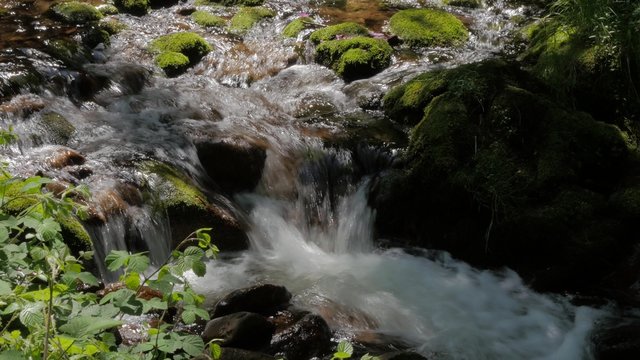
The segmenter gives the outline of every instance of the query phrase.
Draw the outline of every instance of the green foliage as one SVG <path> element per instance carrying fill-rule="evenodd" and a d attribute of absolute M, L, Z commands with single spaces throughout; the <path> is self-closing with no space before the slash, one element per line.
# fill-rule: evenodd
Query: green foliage
<path fill-rule="evenodd" d="M 350 22 L 346 22 L 339 24 L 325 27 L 325 28 L 314 31 L 310 36 L 310 40 L 314 43 L 317 44 L 324 41 L 336 39 L 336 37 L 341 36 L 369 36 L 369 30 L 363 26 L 356 23 Z"/>
<path fill-rule="evenodd" d="M 355 37 L 342 40 L 332 40 L 321 43 L 316 50 L 316 61 L 331 68 L 348 81 L 367 77 L 375 74 L 381 71 L 385 68 L 390 65 L 393 50 L 384 39 L 377 39 L 365 37 Z"/>
<path fill-rule="evenodd" d="M 122 12 L 127 13 L 138 16 L 141 16 L 146 14 L 148 10 L 149 6 L 149 0 L 114 0 L 114 5 Z"/>
<path fill-rule="evenodd" d="M 297 37 L 299 33 L 307 28 L 310 24 L 314 24 L 313 20 L 309 17 L 305 16 L 304 17 L 300 17 L 294 20 L 287 25 L 283 30 L 282 36 L 289 38 L 293 38 Z"/>
<path fill-rule="evenodd" d="M 61 3 L 53 7 L 53 12 L 67 22 L 72 23 L 83 23 L 100 20 L 103 16 L 101 12 L 91 5 L 83 2 L 73 1 Z"/>
<path fill-rule="evenodd" d="M 332 356 L 331 360 L 340 360 L 349 359 L 352 357 L 354 349 L 351 343 L 345 340 L 341 340 L 337 346 L 336 351 Z M 379 360 L 379 358 L 375 356 L 372 356 L 367 353 L 360 358 L 360 360 Z"/>
<path fill-rule="evenodd" d="M 431 9 L 408 9 L 399 11 L 390 18 L 389 26 L 392 33 L 396 35 L 407 44 L 410 46 L 460 46 L 466 42 L 468 38 L 468 31 L 462 22 L 453 15 L 443 11 Z"/>
<path fill-rule="evenodd" d="M 193 20 L 199 25 L 205 27 L 220 27 L 225 24 L 225 20 L 222 18 L 211 13 L 206 11 L 198 10 L 193 13 L 192 16 Z"/>
<path fill-rule="evenodd" d="M 273 10 L 263 7 L 242 7 L 231 19 L 230 26 L 230 30 L 235 32 L 242 33 L 246 32 L 250 29 L 262 19 L 271 17 L 275 16 L 275 12 Z"/>
<path fill-rule="evenodd" d="M 117 346 L 113 330 L 123 324 L 123 314 L 159 316 L 164 321 L 169 308 L 179 308 L 179 323 L 192 324 L 199 319 L 209 319 L 208 312 L 201 308 L 204 298 L 193 291 L 185 276 L 186 272 L 191 271 L 198 276 L 203 276 L 206 270 L 205 261 L 216 256 L 218 249 L 211 242 L 210 229 L 199 229 L 188 236 L 156 270 L 150 273 L 150 261 L 146 255 L 117 251 L 110 253 L 106 259 L 108 269 L 121 271 L 120 280 L 125 286 L 100 298 L 95 293 L 78 290 L 85 286 L 97 286 L 99 281 L 90 273 L 85 271 L 84 261 L 92 261 L 92 252 L 73 253 L 65 242 L 61 225 L 57 220 L 84 214 L 86 210 L 74 200 L 90 196 L 82 187 L 71 187 L 56 196 L 42 191 L 51 180 L 34 176 L 25 180 L 14 178 L 0 167 L 0 286 L 0 357 L 15 359 L 169 359 L 187 359 L 202 354 L 206 346 L 200 337 L 178 331 L 173 323 L 163 322 L 149 330 L 147 340 L 134 346 Z M 0 145 L 5 145 L 15 138 L 10 131 L 0 130 Z M 212 345 L 212 351 L 219 353 L 220 349 Z M 14 207 L 15 203 L 21 203 L 27 207 Z M 15 208 L 23 208 L 16 213 Z"/>

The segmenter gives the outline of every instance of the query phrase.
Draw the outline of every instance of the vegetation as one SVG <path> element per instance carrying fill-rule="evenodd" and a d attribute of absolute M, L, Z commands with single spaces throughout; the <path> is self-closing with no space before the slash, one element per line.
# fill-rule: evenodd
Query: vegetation
<path fill-rule="evenodd" d="M 243 7 L 231 18 L 230 25 L 230 30 L 235 32 L 242 33 L 246 32 L 250 29 L 262 19 L 275 16 L 275 12 L 274 11 L 264 7 Z"/>
<path fill-rule="evenodd" d="M 159 55 L 155 58 L 155 62 L 157 66 L 161 68 L 168 76 L 176 76 L 186 71 L 190 65 L 189 58 L 182 54 L 177 52 L 164 52 Z"/>
<path fill-rule="evenodd" d="M 224 26 L 225 20 L 222 18 L 211 13 L 206 11 L 198 10 L 193 13 L 192 16 L 193 20 L 199 25 L 205 27 L 219 27 Z"/>
<path fill-rule="evenodd" d="M 118 8 L 111 4 L 103 4 L 96 7 L 100 12 L 101 14 L 105 16 L 110 15 L 114 15 L 119 13 Z"/>
<path fill-rule="evenodd" d="M 128 13 L 133 15 L 140 16 L 144 15 L 148 12 L 149 6 L 149 0 L 114 0 L 114 4 L 121 12 Z"/>
<path fill-rule="evenodd" d="M 410 9 L 399 11 L 391 17 L 389 24 L 391 32 L 396 35 L 407 44 L 411 46 L 461 46 L 468 38 L 468 31 L 461 21 L 451 14 L 439 10 L 429 9 Z"/>
<path fill-rule="evenodd" d="M 101 12 L 91 5 L 83 2 L 73 1 L 63 2 L 53 7 L 53 12 L 67 22 L 80 24 L 92 21 L 100 20 L 103 16 Z"/>
<path fill-rule="evenodd" d="M 314 31 L 310 36 L 310 40 L 314 43 L 317 44 L 323 41 L 332 40 L 338 37 L 343 36 L 368 36 L 369 34 L 368 29 L 359 24 L 350 22 L 349 22 L 339 24 L 325 27 L 325 28 Z"/>
<path fill-rule="evenodd" d="M 162 36 L 152 41 L 149 47 L 151 51 L 158 54 L 155 61 L 158 66 L 163 69 L 168 76 L 173 76 L 178 75 L 199 61 L 205 55 L 212 50 L 211 46 L 200 36 L 191 32 L 180 32 Z"/>
<path fill-rule="evenodd" d="M 293 38 L 297 37 L 300 32 L 306 29 L 311 25 L 315 23 L 313 21 L 309 16 L 304 16 L 296 19 L 291 22 L 284 28 L 283 32 L 283 36 L 289 38 Z"/>
<path fill-rule="evenodd" d="M 106 20 L 102 20 L 99 24 L 100 29 L 101 29 L 112 35 L 116 34 L 126 29 L 127 25 L 123 23 L 116 19 L 104 19 Z"/>
<path fill-rule="evenodd" d="M 333 69 L 334 71 L 347 80 L 353 80 L 368 77 L 381 71 L 390 65 L 393 50 L 384 39 L 377 39 L 365 37 L 355 37 L 342 40 L 332 40 L 321 43 L 316 50 L 316 61 Z"/>
<path fill-rule="evenodd" d="M 130 254 L 125 251 L 114 251 L 107 256 L 106 263 L 109 270 L 122 272 L 120 285 L 111 288 L 100 297 L 86 288 L 98 286 L 98 281 L 92 273 L 85 271 L 85 261 L 92 261 L 92 251 L 73 252 L 63 235 L 61 223 L 56 219 L 68 219 L 85 214 L 84 208 L 76 201 L 90 196 L 84 188 L 70 187 L 60 194 L 43 192 L 43 186 L 52 181 L 38 176 L 22 180 L 14 178 L 3 169 L 0 183 L 0 259 L 0 307 L 3 331 L 0 337 L 0 357 L 15 359 L 72 359 L 89 358 L 112 359 L 155 359 L 159 358 L 188 359 L 202 354 L 206 346 L 200 336 L 179 331 L 175 324 L 193 324 L 198 318 L 206 320 L 210 317 L 202 307 L 203 297 L 193 292 L 184 276 L 186 271 L 191 271 L 198 276 L 203 276 L 206 270 L 204 260 L 215 256 L 219 250 L 212 244 L 207 229 L 200 229 L 184 240 L 165 262 L 154 271 L 149 271 L 149 258 L 143 254 Z M 124 314 L 135 315 L 146 314 L 162 321 L 149 329 L 147 339 L 133 346 L 118 345 L 114 330 L 124 323 L 122 319 Z M 1 131 L 0 143 L 5 144 L 15 138 L 11 132 Z M 220 348 L 215 344 L 210 344 L 210 351 L 215 359 L 220 355 Z M 175 320 L 168 315 L 170 310 L 179 308 Z"/>

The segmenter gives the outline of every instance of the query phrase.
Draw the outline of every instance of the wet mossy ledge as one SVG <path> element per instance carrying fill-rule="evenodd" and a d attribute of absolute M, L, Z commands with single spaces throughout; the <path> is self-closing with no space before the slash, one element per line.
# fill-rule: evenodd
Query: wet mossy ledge
<path fill-rule="evenodd" d="M 399 11 L 390 18 L 389 23 L 390 31 L 406 44 L 413 47 L 433 47 L 440 46 L 444 47 L 459 46 L 463 45 L 468 39 L 469 34 L 467 29 L 461 21 L 452 14 L 440 10 L 432 9 L 409 9 Z"/>
<path fill-rule="evenodd" d="M 348 39 L 324 41 L 317 47 L 315 58 L 317 62 L 326 66 L 332 69 L 340 76 L 348 81 L 360 79 L 368 77 L 380 72 L 390 65 L 393 50 L 389 45 L 386 40 L 366 37 L 354 37 Z"/>
<path fill-rule="evenodd" d="M 93 21 L 97 21 L 103 18 L 103 14 L 92 5 L 83 2 L 75 1 L 70 1 L 68 2 L 63 2 L 56 5 L 52 8 L 53 13 L 64 21 L 69 23 L 82 24 Z"/>
<path fill-rule="evenodd" d="M 191 14 L 193 21 L 197 24 L 203 27 L 221 27 L 225 25 L 226 21 L 222 18 L 207 11 L 199 10 Z"/>
<path fill-rule="evenodd" d="M 179 32 L 162 36 L 152 41 L 149 47 L 150 51 L 157 54 L 155 61 L 158 66 L 165 72 L 167 76 L 176 76 L 182 73 L 195 64 L 203 57 L 213 49 L 202 37 L 195 33 L 189 32 Z"/>
<path fill-rule="evenodd" d="M 241 7 L 237 13 L 232 17 L 230 21 L 229 30 L 236 33 L 242 34 L 248 31 L 263 19 L 273 17 L 277 14 L 272 10 L 265 7 Z"/>
<path fill-rule="evenodd" d="M 372 202 L 377 211 L 377 228 L 381 235 L 407 238 L 411 244 L 450 251 L 456 257 L 481 266 L 509 266 L 530 279 L 535 276 L 541 289 L 553 290 L 556 285 L 563 289 L 579 290 L 592 287 L 608 274 L 632 252 L 635 236 L 630 232 L 640 220 L 637 204 L 637 187 L 620 184 L 634 184 L 634 169 L 640 168 L 626 135 L 616 126 L 595 120 L 589 114 L 569 109 L 556 102 L 546 86 L 516 66 L 498 61 L 487 61 L 423 74 L 391 90 L 384 99 L 384 111 L 392 119 L 412 126 L 409 145 L 403 155 L 403 165 L 380 176 L 373 190 Z"/>

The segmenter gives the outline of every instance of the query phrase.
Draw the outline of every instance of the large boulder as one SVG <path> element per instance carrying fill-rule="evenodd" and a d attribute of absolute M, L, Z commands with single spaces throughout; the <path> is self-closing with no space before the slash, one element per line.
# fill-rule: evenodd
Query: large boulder
<path fill-rule="evenodd" d="M 53 13 L 64 21 L 67 22 L 77 24 L 83 24 L 87 22 L 100 20 L 103 16 L 101 12 L 93 6 L 84 2 L 74 1 L 70 1 L 66 2 L 63 2 L 56 5 L 52 8 Z"/>
<path fill-rule="evenodd" d="M 409 145 L 403 157 L 404 166 L 389 171 L 379 178 L 374 189 L 373 204 L 377 210 L 377 227 L 383 237 L 406 238 L 410 244 L 448 250 L 455 256 L 480 265 L 510 266 L 526 274 L 540 276 L 540 272 L 553 270 L 564 275 L 548 277 L 575 288 L 593 286 L 632 245 L 635 237 L 629 236 L 630 220 L 621 221 L 618 211 L 634 214 L 633 207 L 624 207 L 628 192 L 617 195 L 611 202 L 606 201 L 618 189 L 620 182 L 635 166 L 623 133 L 615 126 L 597 121 L 587 114 L 569 110 L 548 98 L 545 88 L 517 68 L 496 60 L 423 74 L 389 92 L 384 103 L 387 114 L 398 121 L 416 125 L 411 132 Z M 611 204 L 619 204 L 620 210 L 612 211 Z"/>
<path fill-rule="evenodd" d="M 383 70 L 391 64 L 391 57 L 393 50 L 386 40 L 361 36 L 345 39 L 329 40 L 321 43 L 316 50 L 315 60 L 319 63 L 324 65 L 332 69 L 339 75 L 348 81 L 369 77 Z"/>
<path fill-rule="evenodd" d="M 218 301 L 212 313 L 212 318 L 214 318 L 241 311 L 248 311 L 268 315 L 273 313 L 284 306 L 288 305 L 292 296 L 290 292 L 283 286 L 268 284 L 261 284 L 233 291 Z"/>
<path fill-rule="evenodd" d="M 399 37 L 402 41 L 411 46 L 459 46 L 465 43 L 468 38 L 468 31 L 462 22 L 453 15 L 440 10 L 430 9 L 408 9 L 399 11 L 390 18 L 389 25 L 391 33 Z"/>
<path fill-rule="evenodd" d="M 312 314 L 308 314 L 293 325 L 285 330 L 275 334 L 271 340 L 270 353 L 290 359 L 309 359 L 315 357 L 321 357 L 331 352 L 331 332 L 327 324 L 323 318 L 318 315 Z"/>
<path fill-rule="evenodd" d="M 264 167 L 266 158 L 266 149 L 262 146 L 246 140 L 240 139 L 201 139 L 195 141 L 198 157 L 203 167 L 207 173 L 223 191 L 230 193 L 253 190 L 260 181 Z"/>
<path fill-rule="evenodd" d="M 157 54 L 155 61 L 158 66 L 169 76 L 176 76 L 183 72 L 189 67 L 193 66 L 203 57 L 212 50 L 211 45 L 204 40 L 201 36 L 192 32 L 177 32 L 161 36 L 151 42 L 149 46 L 150 51 Z"/>
<path fill-rule="evenodd" d="M 266 348 L 269 344 L 274 331 L 274 326 L 270 323 L 262 316 L 258 314 L 247 312 L 239 312 L 214 319 L 208 322 L 202 335 L 203 341 L 208 342 L 214 339 L 221 339 L 218 342 L 221 346 L 238 348 L 248 350 L 260 350 Z"/>

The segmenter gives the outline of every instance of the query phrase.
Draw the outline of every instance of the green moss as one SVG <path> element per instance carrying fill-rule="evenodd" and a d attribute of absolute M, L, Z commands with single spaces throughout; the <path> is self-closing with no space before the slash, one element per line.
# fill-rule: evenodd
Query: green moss
<path fill-rule="evenodd" d="M 226 20 L 209 12 L 200 10 L 196 11 L 192 14 L 192 19 L 199 25 L 205 27 L 220 27 L 224 25 Z"/>
<path fill-rule="evenodd" d="M 310 36 L 310 39 L 312 42 L 317 44 L 323 41 L 332 40 L 339 36 L 368 36 L 369 32 L 368 29 L 356 23 L 349 22 L 339 24 L 325 27 L 325 28 L 314 31 Z"/>
<path fill-rule="evenodd" d="M 80 66 L 89 60 L 91 56 L 88 50 L 75 41 L 68 39 L 57 39 L 47 43 L 46 52 L 53 57 L 60 60 L 69 66 L 76 67 Z"/>
<path fill-rule="evenodd" d="M 53 7 L 53 12 L 67 22 L 72 23 L 77 23 L 77 24 L 100 20 L 104 16 L 95 7 L 89 4 L 75 1 L 61 3 Z"/>
<path fill-rule="evenodd" d="M 367 77 L 375 74 L 381 71 L 390 65 L 391 61 L 392 49 L 385 40 L 363 37 L 348 38 L 350 39 L 325 41 L 318 46 L 316 50 L 316 61 L 331 68 L 348 81 Z"/>
<path fill-rule="evenodd" d="M 107 20 L 103 20 L 99 23 L 99 27 L 103 30 L 112 35 L 114 35 L 126 29 L 127 29 L 127 25 L 116 19 L 105 19 Z"/>
<path fill-rule="evenodd" d="M 57 144 L 63 145 L 67 144 L 69 140 L 76 130 L 75 128 L 66 118 L 59 114 L 54 112 L 49 113 L 41 115 L 41 122 L 48 133 L 53 137 L 52 141 Z"/>
<path fill-rule="evenodd" d="M 402 123 L 415 124 L 419 122 L 424 115 L 424 110 L 433 98 L 446 90 L 445 72 L 441 71 L 436 71 L 428 73 L 422 74 L 403 85 L 395 87 L 388 92 L 383 99 L 383 106 L 386 114 L 394 120 Z"/>
<path fill-rule="evenodd" d="M 141 165 L 142 171 L 156 177 L 153 181 L 155 190 L 160 198 L 160 210 L 165 210 L 171 208 L 178 208 L 185 207 L 203 210 L 207 210 L 207 204 L 206 197 L 200 190 L 190 183 L 188 179 L 177 170 L 169 165 L 159 162 L 146 162 Z"/>
<path fill-rule="evenodd" d="M 117 7 L 111 4 L 103 4 L 98 6 L 97 7 L 98 11 L 100 11 L 104 16 L 111 15 L 115 15 L 119 13 L 119 11 Z"/>
<path fill-rule="evenodd" d="M 102 43 L 106 46 L 110 45 L 110 33 L 100 27 L 94 27 L 87 31 L 82 38 L 84 45 L 91 49 L 98 45 Z"/>
<path fill-rule="evenodd" d="M 150 50 L 158 54 L 168 52 L 180 53 L 188 57 L 191 65 L 193 65 L 209 52 L 213 49 L 201 36 L 191 32 L 179 32 L 162 36 L 152 41 L 150 45 Z"/>
<path fill-rule="evenodd" d="M 155 62 L 157 66 L 161 68 L 168 76 L 176 76 L 184 72 L 190 65 L 189 58 L 184 55 L 180 53 L 174 52 L 166 52 L 159 55 L 155 58 Z"/>
<path fill-rule="evenodd" d="M 296 19 L 291 22 L 284 28 L 283 32 L 283 36 L 289 38 L 293 38 L 297 37 L 300 32 L 308 28 L 309 24 L 313 24 L 313 20 L 308 17 L 301 17 Z"/>
<path fill-rule="evenodd" d="M 263 4 L 265 0 L 196 0 L 196 5 L 213 5 L 234 6 L 259 6 Z"/>
<path fill-rule="evenodd" d="M 133 15 L 140 16 L 144 15 L 148 12 L 149 6 L 149 0 L 114 0 L 114 4 L 121 12 L 128 13 Z"/>
<path fill-rule="evenodd" d="M 272 17 L 276 15 L 274 11 L 263 7 L 242 7 L 231 19 L 230 26 L 230 30 L 236 32 L 242 33 L 247 31 L 253 27 L 257 23 L 261 20 L 265 18 Z"/>
<path fill-rule="evenodd" d="M 444 0 L 443 3 L 447 5 L 454 6 L 470 8 L 477 8 L 481 6 L 482 4 L 481 0 Z"/>
<path fill-rule="evenodd" d="M 391 32 L 396 35 L 407 44 L 411 46 L 461 46 L 468 38 L 468 31 L 461 21 L 451 14 L 442 11 L 430 9 L 409 9 L 407 10 L 401 10 L 392 16 L 389 23 Z"/>

